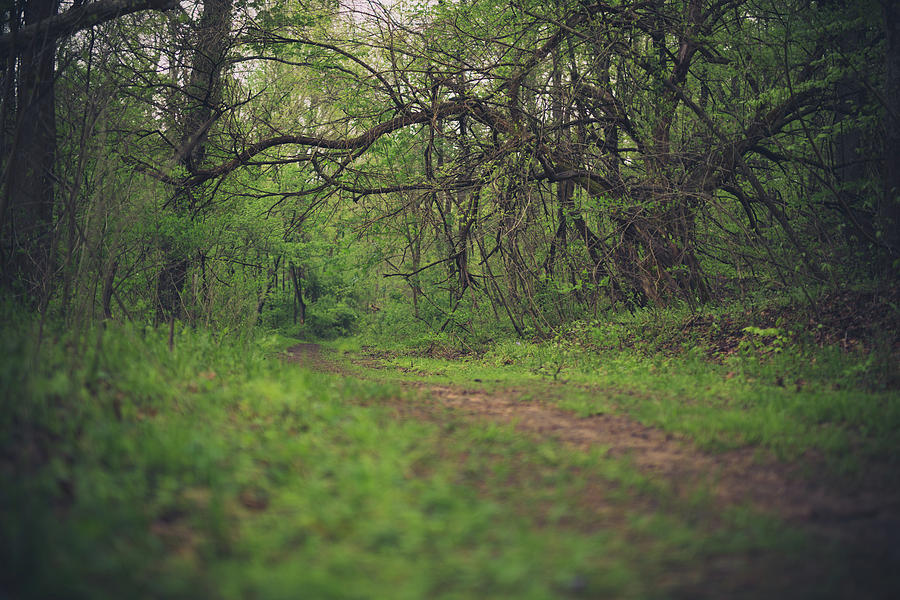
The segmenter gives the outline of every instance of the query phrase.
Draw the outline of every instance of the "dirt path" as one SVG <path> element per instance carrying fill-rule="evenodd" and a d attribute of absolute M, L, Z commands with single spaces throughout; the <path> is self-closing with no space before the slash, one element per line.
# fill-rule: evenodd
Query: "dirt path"
<path fill-rule="evenodd" d="M 518 430 L 541 439 L 554 439 L 578 449 L 605 448 L 610 457 L 627 457 L 639 470 L 652 477 L 667 480 L 677 492 L 687 495 L 699 485 L 708 483 L 718 507 L 746 504 L 837 540 L 857 545 L 875 560 L 900 561 L 900 495 L 883 487 L 884 478 L 875 472 L 868 473 L 851 488 L 836 485 L 809 473 L 824 473 L 821 462 L 811 455 L 791 464 L 757 458 L 754 448 L 712 454 L 702 451 L 687 441 L 656 428 L 644 425 L 626 416 L 606 414 L 582 418 L 544 402 L 523 401 L 524 390 L 509 389 L 488 392 L 482 389 L 414 382 L 402 382 L 430 397 L 431 402 L 398 403 L 397 413 L 405 418 L 447 419 L 447 409 L 469 418 L 491 420 L 514 425 Z M 327 359 L 315 344 L 300 344 L 289 349 L 289 358 L 316 370 L 341 373 L 340 366 Z"/>

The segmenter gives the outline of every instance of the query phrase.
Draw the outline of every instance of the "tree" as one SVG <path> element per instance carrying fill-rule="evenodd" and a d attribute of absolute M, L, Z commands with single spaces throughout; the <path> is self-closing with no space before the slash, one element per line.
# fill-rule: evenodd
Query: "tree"
<path fill-rule="evenodd" d="M 223 82 L 232 24 L 233 0 L 204 0 L 202 13 L 192 40 L 193 52 L 190 72 L 183 97 L 180 143 L 176 150 L 173 163 L 182 166 L 188 174 L 194 174 L 203 166 L 206 158 L 209 132 L 224 111 L 222 104 Z M 187 249 L 176 240 L 167 242 L 157 284 L 157 315 L 159 319 L 178 317 L 182 311 L 182 294 L 191 259 Z M 176 186 L 169 204 L 174 212 L 181 219 L 193 219 L 202 208 L 204 200 L 197 195 L 202 192 L 199 185 L 183 184 Z"/>
<path fill-rule="evenodd" d="M 147 206 L 151 243 L 101 260 L 101 304 L 107 314 L 111 294 L 136 274 L 152 272 L 144 288 L 157 319 L 194 318 L 211 302 L 213 286 L 243 285 L 258 313 L 289 267 L 298 291 L 304 259 L 293 250 L 309 237 L 313 214 L 325 210 L 367 228 L 384 249 L 384 274 L 408 287 L 417 315 L 424 300 L 435 329 L 470 328 L 483 302 L 520 332 L 541 332 L 587 309 L 685 302 L 691 306 L 713 297 L 730 278 L 764 274 L 782 281 L 829 277 L 826 267 L 895 257 L 896 184 L 892 161 L 897 117 L 882 97 L 896 79 L 892 7 L 884 3 L 881 22 L 864 7 L 771 0 L 690 0 L 543 2 L 374 3 L 349 16 L 334 7 L 264 2 L 245 10 L 228 0 L 207 0 L 152 31 L 136 17 L 114 19 L 114 14 L 169 5 L 106 0 L 16 22 L 0 38 L 14 68 L 5 88 L 31 93 L 26 72 L 39 72 L 21 53 L 42 36 L 66 50 L 87 39 L 70 33 L 110 18 L 95 30 L 116 37 L 125 58 L 96 80 L 116 81 L 127 118 L 116 125 L 108 160 L 167 187 L 164 195 Z M 63 213 L 80 232 L 77 208 L 54 209 L 53 187 L 70 183 L 53 174 L 52 152 L 60 123 L 44 131 L 40 152 L 14 152 L 22 102 L 6 102 L 4 155 L 23 167 L 7 167 L 7 253 L 32 262 L 3 272 L 8 281 L 30 279 L 35 295 L 49 299 L 53 256 L 70 252 L 53 248 Z M 56 81 L 27 103 L 35 110 L 68 78 L 52 61 L 37 81 Z M 54 123 L 50 102 L 38 123 Z M 30 170 L 47 178 L 16 178 Z"/>
<path fill-rule="evenodd" d="M 55 244 L 54 227 L 57 137 L 55 84 L 59 75 L 56 66 L 58 44 L 67 36 L 127 14 L 145 10 L 168 10 L 177 6 L 176 0 L 107 0 L 77 5 L 58 15 L 59 0 L 29 0 L 12 4 L 4 14 L 3 33 L 0 37 L 0 56 L 7 62 L 2 83 L 0 160 L 3 165 L 3 179 L 0 194 L 0 227 L 4 240 L 0 258 L 2 287 L 28 297 L 30 302 L 43 310 L 50 298 L 53 280 Z"/>

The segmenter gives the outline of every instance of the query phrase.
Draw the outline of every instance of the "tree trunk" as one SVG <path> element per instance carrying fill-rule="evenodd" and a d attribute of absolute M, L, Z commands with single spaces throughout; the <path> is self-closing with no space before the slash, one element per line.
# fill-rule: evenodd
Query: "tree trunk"
<path fill-rule="evenodd" d="M 181 146 L 176 153 L 175 160 L 190 172 L 196 171 L 204 162 L 210 128 L 219 115 L 222 92 L 222 74 L 228 46 L 231 27 L 232 0 L 205 0 L 196 38 L 191 72 L 186 92 L 187 97 L 181 136 Z M 170 317 L 180 317 L 182 313 L 182 294 L 187 273 L 190 268 L 189 251 L 183 248 L 183 244 L 173 243 L 164 250 L 164 265 L 160 272 L 157 283 L 157 315 L 160 320 Z M 196 203 L 193 189 L 177 189 L 172 203 L 173 209 L 180 217 L 186 219 L 195 218 Z"/>
<path fill-rule="evenodd" d="M 289 267 L 289 271 L 294 289 L 295 306 L 299 307 L 300 324 L 305 324 L 306 310 L 307 306 L 303 298 L 302 289 L 302 271 L 300 267 L 296 267 L 292 262 Z M 295 325 L 297 320 L 297 315 L 295 311 L 294 320 Z"/>
<path fill-rule="evenodd" d="M 4 198 L 5 210 L 1 218 L 2 228 L 8 246 L 4 248 L 4 283 L 8 286 L 18 282 L 30 303 L 35 306 L 44 306 L 51 292 L 53 219 L 54 199 L 54 168 L 56 157 L 56 126 L 54 80 L 54 66 L 56 47 L 54 39 L 35 38 L 29 46 L 23 50 L 19 59 L 14 140 L 8 149 L 9 160 Z M 24 5 L 24 22 L 26 27 L 56 15 L 58 8 L 58 0 L 31 0 Z"/>
<path fill-rule="evenodd" d="M 885 137 L 884 144 L 883 187 L 884 198 L 880 216 L 883 222 L 882 230 L 886 233 L 885 242 L 894 258 L 900 255 L 900 111 L 896 103 L 900 95 L 900 7 L 894 0 L 883 0 L 883 10 L 886 38 L 885 75 L 884 96 L 889 104 L 885 107 L 884 120 Z"/>

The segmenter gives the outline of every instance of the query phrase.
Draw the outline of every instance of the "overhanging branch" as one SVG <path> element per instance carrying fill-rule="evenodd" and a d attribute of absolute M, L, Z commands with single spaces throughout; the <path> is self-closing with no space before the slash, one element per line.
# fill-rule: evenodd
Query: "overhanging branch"
<path fill-rule="evenodd" d="M 24 28 L 16 32 L 0 36 L 0 57 L 5 58 L 11 54 L 20 52 L 37 40 L 45 41 L 54 40 L 114 19 L 124 15 L 147 10 L 165 11 L 179 8 L 180 4 L 178 0 L 101 0 L 84 4 Z"/>
<path fill-rule="evenodd" d="M 184 183 L 188 185 L 197 185 L 213 178 L 225 175 L 246 164 L 255 156 L 269 149 L 289 145 L 303 146 L 334 150 L 356 150 L 368 147 L 382 136 L 415 124 L 427 123 L 434 119 L 461 113 L 470 109 L 465 104 L 457 102 L 446 102 L 431 110 L 424 110 L 399 116 L 374 126 L 355 137 L 343 138 L 328 138 L 300 135 L 284 135 L 266 139 L 250 145 L 232 159 L 211 168 L 197 172 Z"/>

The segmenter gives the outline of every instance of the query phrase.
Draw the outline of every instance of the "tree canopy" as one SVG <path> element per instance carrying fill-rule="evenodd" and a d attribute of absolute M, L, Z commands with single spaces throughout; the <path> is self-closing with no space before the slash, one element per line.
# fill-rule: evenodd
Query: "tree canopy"
<path fill-rule="evenodd" d="M 691 306 L 754 286 L 837 281 L 851 273 L 896 273 L 898 256 L 897 75 L 896 9 L 892 3 L 746 0 L 361 2 L 230 0 L 187 2 L 104 0 L 71 4 L 42 0 L 10 4 L 3 11 L 0 56 L 7 58 L 2 87 L 2 278 L 5 289 L 38 307 L 78 318 L 118 314 L 238 323 L 280 306 L 305 307 L 304 293 L 331 295 L 333 307 L 348 302 L 365 311 L 387 295 L 407 297 L 415 315 L 436 329 L 471 329 L 483 306 L 517 332 L 542 331 L 585 311 L 684 302 Z"/>

